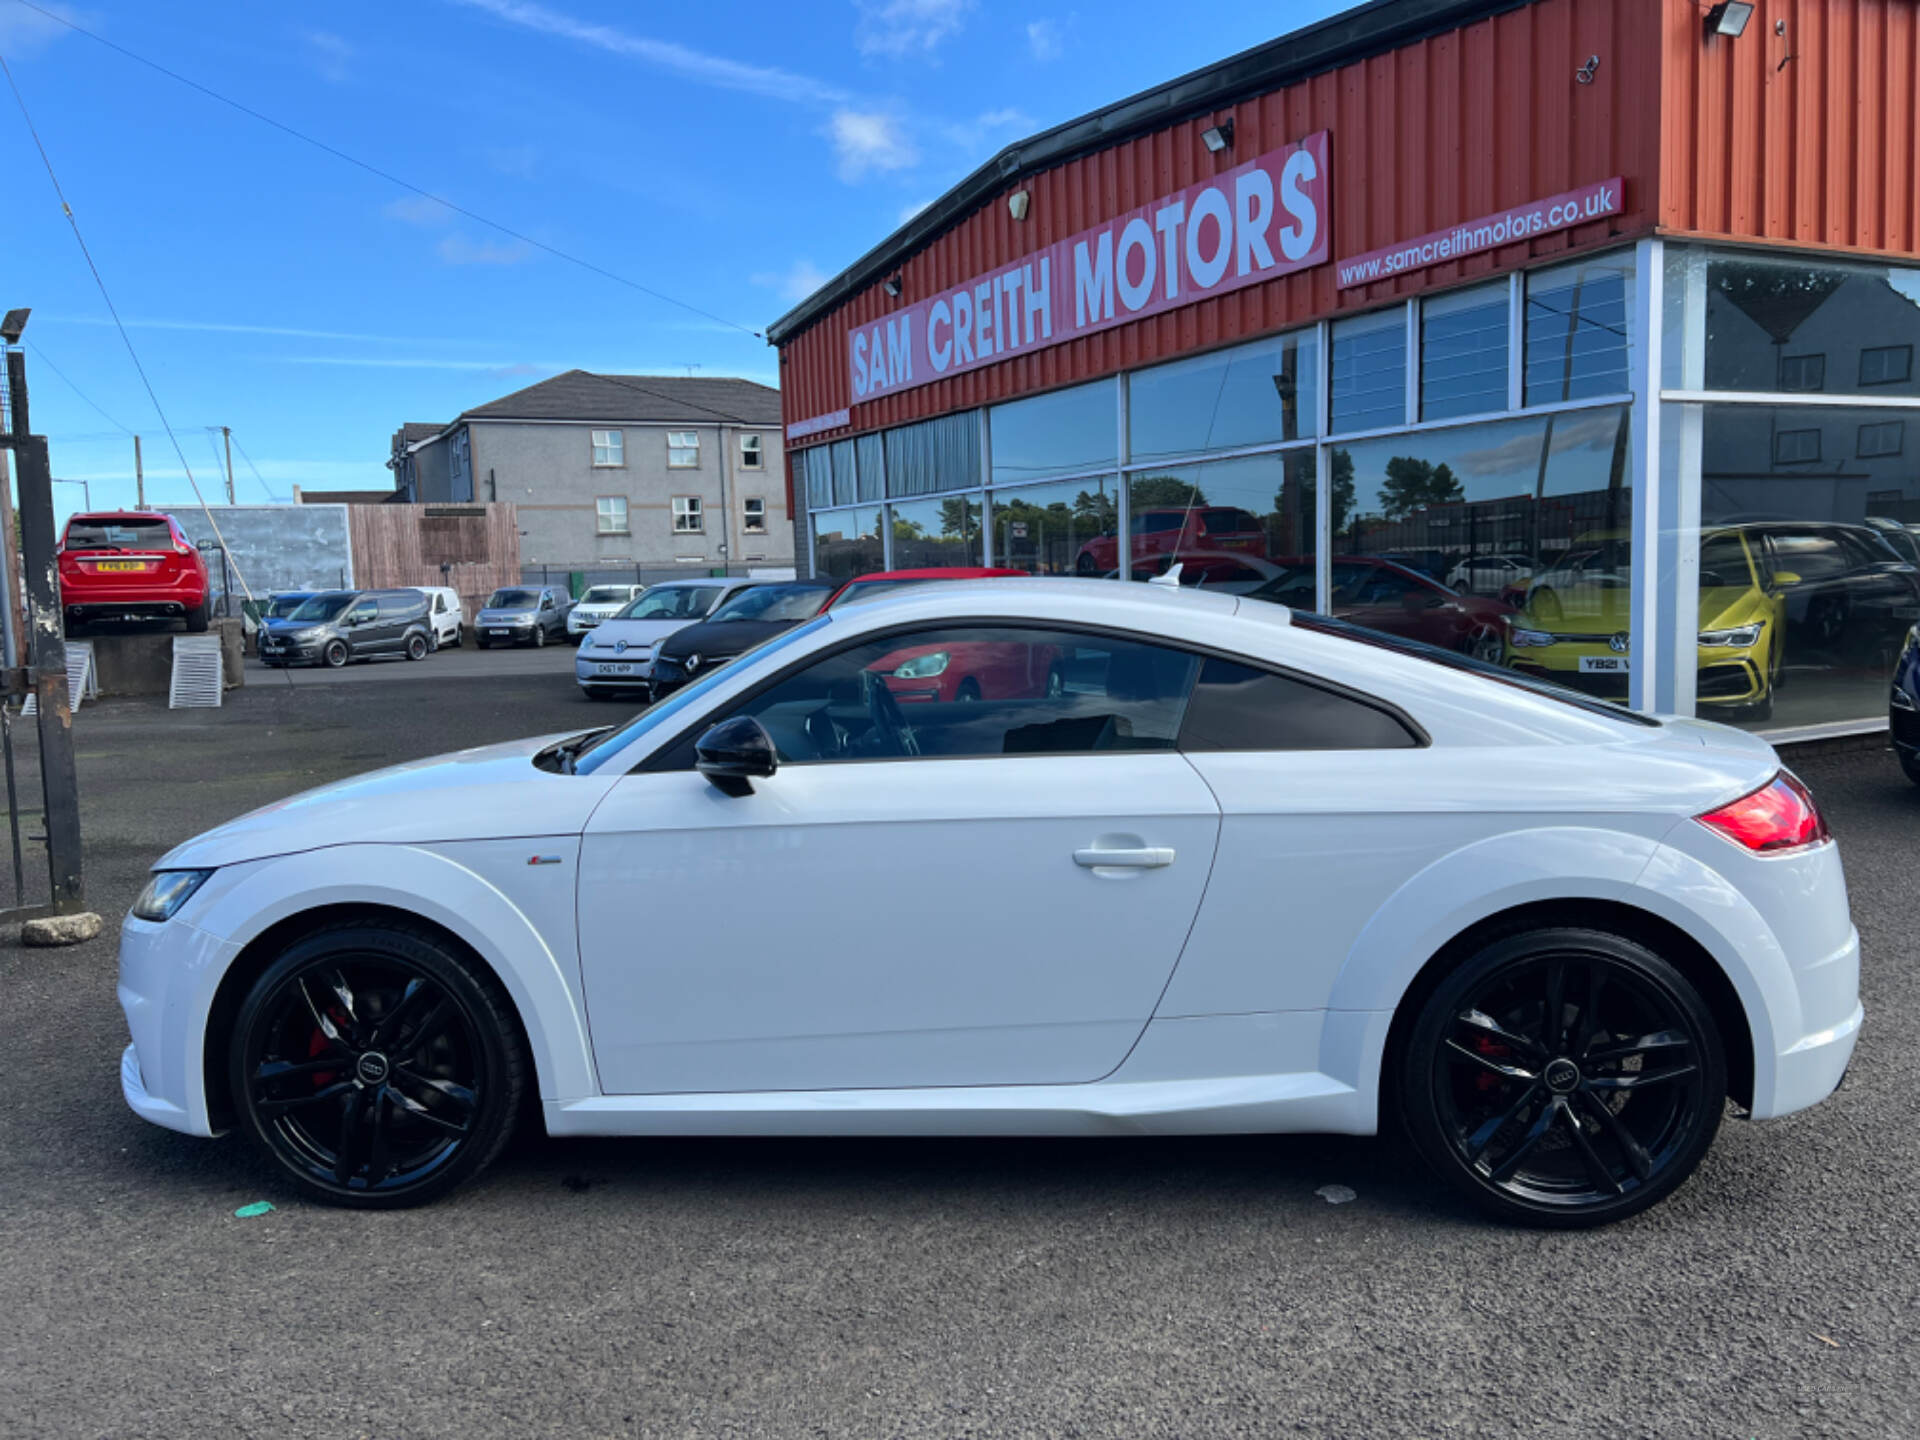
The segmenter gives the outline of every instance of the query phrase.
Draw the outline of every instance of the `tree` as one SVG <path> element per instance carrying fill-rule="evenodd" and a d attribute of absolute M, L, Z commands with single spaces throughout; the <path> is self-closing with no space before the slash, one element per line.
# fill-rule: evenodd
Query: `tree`
<path fill-rule="evenodd" d="M 1400 520 L 1430 505 L 1464 500 L 1464 489 L 1445 462 L 1437 465 L 1422 459 L 1401 456 L 1390 459 L 1386 466 L 1386 475 L 1380 494 L 1382 512 L 1387 520 Z"/>
<path fill-rule="evenodd" d="M 1132 479 L 1130 493 L 1131 506 L 1136 513 L 1151 508 L 1184 508 L 1205 506 L 1208 502 L 1201 487 L 1171 476 L 1146 476 Z"/>
<path fill-rule="evenodd" d="M 1332 451 L 1332 480 L 1330 496 L 1330 530 L 1336 536 L 1343 530 L 1353 509 L 1355 496 L 1355 468 L 1350 452 L 1342 447 Z M 1316 481 L 1310 476 L 1302 482 L 1303 502 L 1310 516 L 1317 504 Z M 1275 498 L 1276 509 L 1284 512 L 1284 491 Z"/>
<path fill-rule="evenodd" d="M 1080 529 L 1090 529 L 1097 534 L 1113 534 L 1117 528 L 1117 503 L 1114 496 L 1104 491 L 1092 492 L 1082 490 L 1077 494 L 1071 511 Z"/>

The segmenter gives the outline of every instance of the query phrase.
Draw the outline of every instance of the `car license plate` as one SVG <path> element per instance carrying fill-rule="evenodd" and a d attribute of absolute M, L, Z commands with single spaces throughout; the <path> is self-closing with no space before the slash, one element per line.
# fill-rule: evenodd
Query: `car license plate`
<path fill-rule="evenodd" d="M 491 629 L 488 633 L 491 638 L 511 638 L 511 631 L 504 629 Z"/>
<path fill-rule="evenodd" d="M 1579 660 L 1579 672 L 1586 674 L 1621 674 L 1630 673 L 1630 658 L 1626 656 L 1608 655 L 1606 656 L 1582 656 Z"/>
<path fill-rule="evenodd" d="M 633 673 L 633 665 L 629 663 L 600 663 L 597 667 L 597 674 L 605 676 L 626 675 Z"/>
<path fill-rule="evenodd" d="M 149 568 L 148 562 L 124 560 L 95 561 L 95 569 L 99 571 L 122 572 L 142 572 Z"/>

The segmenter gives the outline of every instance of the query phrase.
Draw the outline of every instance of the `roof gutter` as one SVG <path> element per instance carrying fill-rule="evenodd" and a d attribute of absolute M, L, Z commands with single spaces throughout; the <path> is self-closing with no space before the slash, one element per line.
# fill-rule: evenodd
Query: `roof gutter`
<path fill-rule="evenodd" d="M 1530 3 L 1526 0 L 1371 0 L 1357 7 L 1015 143 L 1006 148 L 767 328 L 768 343 L 779 346 L 885 275 L 992 199 L 1017 177 L 1033 174 L 1148 132 L 1305 80 L 1314 75 Z"/>

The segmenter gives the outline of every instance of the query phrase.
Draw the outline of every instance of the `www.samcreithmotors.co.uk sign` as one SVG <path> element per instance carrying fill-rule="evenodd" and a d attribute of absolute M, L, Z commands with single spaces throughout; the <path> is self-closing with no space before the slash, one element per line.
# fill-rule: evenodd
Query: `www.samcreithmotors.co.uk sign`
<path fill-rule="evenodd" d="M 1329 133 L 1323 130 L 1165 198 L 1159 199 L 853 331 L 848 338 L 852 396 L 856 404 L 1322 263 L 1330 257 Z"/>

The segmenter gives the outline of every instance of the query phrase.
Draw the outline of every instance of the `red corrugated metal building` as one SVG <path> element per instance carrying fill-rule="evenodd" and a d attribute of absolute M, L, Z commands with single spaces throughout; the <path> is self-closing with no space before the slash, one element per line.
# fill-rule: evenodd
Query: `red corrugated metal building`
<path fill-rule="evenodd" d="M 1685 0 L 1378 0 L 1010 147 L 775 324 L 801 566 L 824 574 L 949 561 L 1135 579 L 1181 564 L 1181 580 L 1328 610 L 1651 709 L 1693 710 L 1765 729 L 1864 721 L 1885 713 L 1887 667 L 1920 593 L 1895 566 L 1920 563 L 1920 433 L 1904 444 L 1919 403 L 1920 201 L 1920 19 L 1911 0 L 1774 0 L 1707 7 Z"/>

